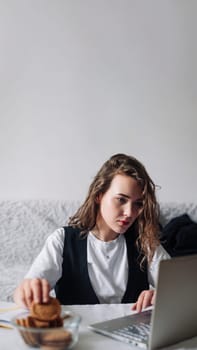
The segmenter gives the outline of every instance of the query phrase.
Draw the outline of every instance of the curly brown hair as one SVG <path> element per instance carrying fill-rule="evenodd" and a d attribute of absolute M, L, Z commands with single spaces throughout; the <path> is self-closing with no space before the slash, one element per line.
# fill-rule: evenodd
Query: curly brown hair
<path fill-rule="evenodd" d="M 135 222 L 138 232 L 136 243 L 140 252 L 144 257 L 143 262 L 145 257 L 149 263 L 153 256 L 155 250 L 159 243 L 159 207 L 156 198 L 155 191 L 156 187 L 143 165 L 134 157 L 123 154 L 115 154 L 105 162 L 94 178 L 91 184 L 86 198 L 84 202 L 73 216 L 69 219 L 69 225 L 80 228 L 83 233 L 87 233 L 95 227 L 99 206 L 97 199 L 100 194 L 104 194 L 108 190 L 115 175 L 120 174 L 129 176 L 133 178 L 138 182 L 142 189 L 142 196 L 143 206 L 141 211 Z"/>

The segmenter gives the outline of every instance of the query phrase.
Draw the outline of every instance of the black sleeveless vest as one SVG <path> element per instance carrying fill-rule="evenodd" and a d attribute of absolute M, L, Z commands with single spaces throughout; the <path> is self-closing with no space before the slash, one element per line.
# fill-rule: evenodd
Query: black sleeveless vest
<path fill-rule="evenodd" d="M 80 235 L 80 230 L 72 227 L 64 227 L 65 233 L 62 270 L 62 277 L 57 282 L 55 288 L 56 296 L 62 305 L 81 304 L 98 304 L 99 301 L 94 291 L 89 278 L 87 260 L 87 237 Z M 127 287 L 121 302 L 124 303 L 135 302 L 142 290 L 149 289 L 147 274 L 147 267 L 144 263 L 143 272 L 140 268 L 139 263 L 139 252 L 138 252 L 135 244 L 136 236 L 134 228 L 130 228 L 125 234 L 125 236 L 127 247 L 128 263 L 129 269 Z"/>

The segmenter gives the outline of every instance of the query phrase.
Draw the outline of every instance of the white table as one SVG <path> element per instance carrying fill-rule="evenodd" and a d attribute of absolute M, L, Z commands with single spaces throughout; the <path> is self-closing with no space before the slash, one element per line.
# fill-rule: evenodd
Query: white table
<path fill-rule="evenodd" d="M 126 350 L 137 349 L 137 348 L 117 341 L 89 330 L 87 326 L 92 323 L 101 321 L 116 317 L 127 315 L 131 313 L 131 304 L 111 304 L 107 305 L 86 305 L 62 307 L 71 310 L 72 310 L 81 315 L 82 321 L 80 327 L 78 344 L 73 348 L 76 350 Z M 18 334 L 15 330 L 11 329 L 6 329 L 0 328 L 0 350 L 26 350 L 31 348 L 27 347 L 20 339 Z M 197 349 L 197 337 L 169 348 L 167 349 L 174 350 L 184 350 L 182 349 L 192 350 Z M 10 307 L 15 304 L 10 303 L 6 303 L 0 302 L 0 308 L 5 307 Z"/>

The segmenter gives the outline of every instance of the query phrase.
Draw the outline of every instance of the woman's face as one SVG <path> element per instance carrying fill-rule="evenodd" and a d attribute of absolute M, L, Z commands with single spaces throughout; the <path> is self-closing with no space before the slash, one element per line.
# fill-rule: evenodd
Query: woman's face
<path fill-rule="evenodd" d="M 118 234 L 122 234 L 126 232 L 128 228 L 132 225 L 142 210 L 143 203 L 142 202 L 142 188 L 135 179 L 129 176 L 119 174 L 114 176 L 110 186 L 106 193 L 100 195 L 99 200 L 99 210 L 97 218 L 97 227 L 103 239 L 109 240 L 115 238 Z"/>

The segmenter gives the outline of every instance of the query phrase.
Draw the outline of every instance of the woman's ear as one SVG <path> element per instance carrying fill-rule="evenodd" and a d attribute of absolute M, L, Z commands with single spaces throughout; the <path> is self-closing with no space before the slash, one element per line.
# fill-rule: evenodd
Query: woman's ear
<path fill-rule="evenodd" d="M 96 198 L 95 200 L 96 204 L 100 204 L 101 199 L 102 197 L 102 193 L 99 193 Z"/>

